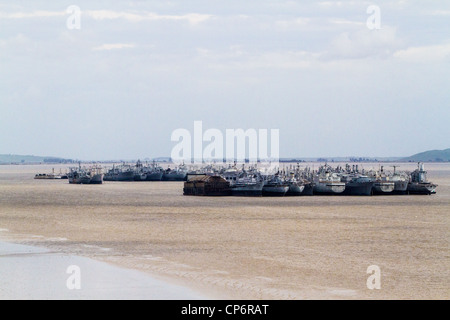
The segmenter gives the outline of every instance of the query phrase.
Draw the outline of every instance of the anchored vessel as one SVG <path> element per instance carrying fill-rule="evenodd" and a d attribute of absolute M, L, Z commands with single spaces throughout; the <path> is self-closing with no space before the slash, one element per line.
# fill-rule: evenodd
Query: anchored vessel
<path fill-rule="evenodd" d="M 398 173 L 396 170 L 397 166 L 393 166 L 394 170 L 393 174 L 390 177 L 390 181 L 394 182 L 394 189 L 393 194 L 407 194 L 408 184 L 408 177 L 403 173 Z"/>
<path fill-rule="evenodd" d="M 88 168 L 83 168 L 82 169 L 80 165 L 78 168 L 70 168 L 70 172 L 68 174 L 68 179 L 70 184 L 102 184 L 104 175 L 103 175 L 101 167 L 95 166 Z"/>
<path fill-rule="evenodd" d="M 264 181 L 262 177 L 256 169 L 245 170 L 242 166 L 242 170 L 238 170 L 235 166 L 230 167 L 221 171 L 220 176 L 230 183 L 231 195 L 234 196 L 262 196 L 262 192 Z"/>
<path fill-rule="evenodd" d="M 184 164 L 179 166 L 174 169 L 169 168 L 163 172 L 162 179 L 162 180 L 167 181 L 185 181 L 187 176 L 188 171 Z"/>
<path fill-rule="evenodd" d="M 314 177 L 314 188 L 313 190 L 314 194 L 323 195 L 331 195 L 342 194 L 346 188 L 346 184 L 343 182 L 341 182 L 341 178 L 335 173 L 330 171 L 328 167 L 320 167 L 318 175 Z"/>
<path fill-rule="evenodd" d="M 392 194 L 394 191 L 395 187 L 395 183 L 391 181 L 389 181 L 389 177 L 385 174 L 383 166 L 381 166 L 380 172 L 374 172 L 371 177 L 375 180 L 374 183 L 372 192 L 373 194 L 382 195 Z"/>
<path fill-rule="evenodd" d="M 288 196 L 298 196 L 302 195 L 305 188 L 305 184 L 304 186 L 303 182 L 297 181 L 287 181 L 289 187 L 288 190 L 285 195 Z"/>
<path fill-rule="evenodd" d="M 231 195 L 230 183 L 220 176 L 199 175 L 190 178 L 184 183 L 183 194 L 186 195 L 216 196 L 226 196 Z"/>
<path fill-rule="evenodd" d="M 345 185 L 345 190 L 344 194 L 349 195 L 372 195 L 372 191 L 374 184 L 374 180 L 368 177 L 369 176 L 359 175 L 350 175 L 343 178 L 346 180 Z"/>
<path fill-rule="evenodd" d="M 146 181 L 147 179 L 147 173 L 146 168 L 145 168 L 140 160 L 138 160 L 135 166 L 133 181 Z"/>
<path fill-rule="evenodd" d="M 436 193 L 436 189 L 437 185 L 432 183 L 427 180 L 427 173 L 424 169 L 424 164 L 419 162 L 418 165 L 418 169 L 417 169 L 411 173 L 410 181 L 408 184 L 408 188 L 407 190 L 409 194 L 426 194 L 428 195 Z"/>
<path fill-rule="evenodd" d="M 375 181 L 373 187 L 373 194 L 381 195 L 386 194 L 392 194 L 395 188 L 395 184 L 394 182 L 386 181 Z"/>
<path fill-rule="evenodd" d="M 61 170 L 59 174 L 55 174 L 55 171 L 53 167 L 52 171 L 53 172 L 49 174 L 43 173 L 45 174 L 36 174 L 34 178 L 35 179 L 67 179 L 67 176 L 62 174 Z"/>
<path fill-rule="evenodd" d="M 107 172 L 104 176 L 104 180 L 107 181 L 134 181 L 135 179 L 135 171 L 132 166 L 125 164 L 124 164 L 117 166 L 117 167 L 113 165 L 113 167 L 107 171 Z"/>
<path fill-rule="evenodd" d="M 300 196 L 304 190 L 305 187 L 302 179 L 299 179 L 295 177 L 295 173 L 294 172 L 290 172 L 290 174 L 289 178 L 286 178 L 285 181 L 289 187 L 288 190 L 285 195 L 288 196 Z"/>
<path fill-rule="evenodd" d="M 264 183 L 263 181 L 247 181 L 244 179 L 239 179 L 237 182 L 232 185 L 231 186 L 231 194 L 234 196 L 262 196 L 262 192 Z"/>
<path fill-rule="evenodd" d="M 146 181 L 161 181 L 163 176 L 164 171 L 163 168 L 157 165 L 156 162 L 152 162 L 154 163 L 150 166 L 146 168 L 146 172 L 147 178 L 146 176 Z"/>
<path fill-rule="evenodd" d="M 230 185 L 231 187 L 231 194 L 234 196 L 262 196 L 263 192 L 264 180 L 260 176 L 251 173 L 243 172 L 238 176 L 236 180 L 232 180 Z"/>
<path fill-rule="evenodd" d="M 279 176 L 280 175 L 274 175 L 274 176 L 265 181 L 263 186 L 262 193 L 263 196 L 283 196 L 287 193 L 290 188 L 289 184 L 283 181 Z"/>
<path fill-rule="evenodd" d="M 301 194 L 303 196 L 312 196 L 313 194 L 314 186 L 314 182 L 307 181 L 305 182 L 304 183 L 304 188 Z"/>

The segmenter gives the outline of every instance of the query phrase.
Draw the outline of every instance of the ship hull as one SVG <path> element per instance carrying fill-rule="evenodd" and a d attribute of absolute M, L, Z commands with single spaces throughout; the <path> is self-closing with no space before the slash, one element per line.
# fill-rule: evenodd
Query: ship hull
<path fill-rule="evenodd" d="M 104 177 L 104 181 L 134 181 L 134 176 L 135 178 L 134 172 L 119 172 L 121 173 L 113 174 L 106 174 Z"/>
<path fill-rule="evenodd" d="M 313 193 L 314 189 L 314 183 L 308 183 L 304 185 L 304 188 L 301 195 L 304 196 L 311 196 L 315 193 Z"/>
<path fill-rule="evenodd" d="M 430 183 L 417 183 L 413 182 L 408 184 L 408 187 L 407 192 L 410 194 L 419 194 L 428 195 L 435 194 L 437 185 Z"/>
<path fill-rule="evenodd" d="M 373 191 L 372 189 L 373 194 L 378 195 L 385 195 L 392 194 L 395 188 L 395 183 L 393 182 L 375 182 L 373 186 Z"/>
<path fill-rule="evenodd" d="M 359 183 L 347 183 L 345 189 L 344 194 L 347 195 L 369 196 L 373 194 L 372 193 L 374 183 L 372 182 L 361 182 Z"/>
<path fill-rule="evenodd" d="M 145 180 L 150 181 L 161 181 L 163 176 L 163 172 L 154 172 L 150 173 L 147 173 L 147 179 Z"/>
<path fill-rule="evenodd" d="M 304 185 L 299 185 L 295 183 L 290 183 L 289 186 L 288 190 L 285 195 L 288 196 L 298 196 L 302 195 L 303 192 L 305 187 Z"/>
<path fill-rule="evenodd" d="M 289 186 L 287 185 L 265 185 L 262 190 L 262 195 L 265 196 L 277 196 L 281 197 L 285 195 L 289 189 Z"/>
<path fill-rule="evenodd" d="M 115 177 L 115 181 L 133 181 L 134 179 L 134 172 L 121 172 Z"/>
<path fill-rule="evenodd" d="M 93 176 L 90 180 L 89 184 L 102 184 L 103 182 L 103 174 L 97 174 Z"/>
<path fill-rule="evenodd" d="M 408 181 L 396 181 L 394 182 L 395 186 L 394 189 L 393 194 L 396 194 L 400 195 L 407 194 L 408 186 Z"/>
<path fill-rule="evenodd" d="M 40 179 L 44 180 L 49 179 L 51 180 L 56 179 L 61 179 L 61 176 L 54 175 L 50 175 L 42 174 L 41 175 L 37 175 L 33 178 L 35 179 L 42 180 Z"/>
<path fill-rule="evenodd" d="M 78 177 L 68 177 L 69 184 L 102 184 L 103 182 L 103 174 L 97 174 L 91 177 L 86 176 Z"/>
<path fill-rule="evenodd" d="M 90 184 L 91 179 L 87 177 L 79 177 L 75 178 L 69 178 L 69 184 Z"/>
<path fill-rule="evenodd" d="M 257 184 L 249 185 L 240 185 L 236 186 L 236 185 L 231 187 L 231 195 L 234 196 L 247 196 L 258 197 L 262 196 L 262 192 L 263 188 L 262 182 Z"/>
<path fill-rule="evenodd" d="M 180 174 L 176 173 L 172 174 L 166 174 L 164 173 L 162 177 L 162 180 L 165 181 L 185 181 L 187 176 L 187 174 Z"/>
<path fill-rule="evenodd" d="M 342 194 L 345 190 L 346 187 L 345 184 L 329 183 L 323 183 L 319 182 L 314 185 L 313 193 L 316 195 L 337 195 Z"/>
<path fill-rule="evenodd" d="M 133 180 L 136 181 L 146 181 L 147 179 L 147 178 L 146 174 L 135 174 Z"/>

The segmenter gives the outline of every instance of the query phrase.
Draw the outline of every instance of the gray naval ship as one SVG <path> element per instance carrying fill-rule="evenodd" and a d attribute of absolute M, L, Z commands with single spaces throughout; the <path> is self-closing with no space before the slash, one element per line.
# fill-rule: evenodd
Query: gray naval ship
<path fill-rule="evenodd" d="M 164 171 L 163 170 L 162 179 L 164 181 L 185 181 L 187 178 L 188 170 L 184 163 L 173 169 L 169 168 Z"/>
<path fill-rule="evenodd" d="M 231 195 L 236 196 L 263 196 L 263 191 L 264 181 L 256 177 L 245 175 L 247 176 L 242 176 L 237 179 L 234 184 L 230 184 L 231 190 Z"/>
<path fill-rule="evenodd" d="M 375 183 L 374 179 L 364 174 L 364 170 L 360 171 L 358 165 L 352 165 L 352 167 L 347 163 L 344 171 L 341 167 L 339 170 L 341 173 L 341 181 L 345 183 L 345 189 L 343 193 L 345 195 L 361 195 L 368 196 L 373 194 L 373 187 Z"/>
<path fill-rule="evenodd" d="M 157 165 L 155 161 L 153 161 L 153 163 L 149 166 L 145 168 L 146 176 L 146 181 L 161 181 L 164 173 L 164 169 L 158 165 Z"/>
<path fill-rule="evenodd" d="M 147 179 L 147 172 L 146 168 L 139 159 L 136 163 L 134 170 L 134 175 L 133 180 L 136 181 L 146 181 Z"/>
<path fill-rule="evenodd" d="M 291 171 L 289 178 L 286 178 L 285 181 L 288 185 L 288 190 L 285 195 L 288 196 L 298 196 L 303 195 L 303 192 L 305 188 L 305 184 L 303 180 L 303 179 L 295 177 L 295 173 Z"/>
<path fill-rule="evenodd" d="M 139 160 L 138 160 L 135 166 L 134 171 L 134 176 L 133 180 L 136 181 L 161 181 L 164 173 L 164 169 L 156 164 L 156 162 L 154 162 L 150 165 L 146 164 L 144 164 Z"/>
<path fill-rule="evenodd" d="M 262 195 L 265 196 L 283 196 L 287 193 L 290 188 L 290 185 L 286 182 L 282 180 L 278 173 L 274 175 L 269 177 L 264 182 L 262 190 Z"/>
<path fill-rule="evenodd" d="M 411 173 L 410 180 L 408 184 L 408 188 L 407 190 L 409 194 L 424 194 L 428 195 L 435 194 L 436 192 L 437 185 L 428 181 L 427 177 L 427 173 L 424 169 L 424 164 L 419 162 L 416 170 Z"/>
<path fill-rule="evenodd" d="M 102 172 L 102 168 L 98 166 L 93 166 L 89 168 L 82 168 L 80 164 L 78 168 L 71 168 L 67 175 L 69 184 L 102 184 L 104 176 Z"/>
<path fill-rule="evenodd" d="M 297 168 L 295 176 L 298 180 L 302 182 L 303 186 L 303 190 L 301 194 L 303 196 L 312 196 L 314 193 L 314 182 L 313 173 L 312 173 L 310 168 L 308 167 L 303 170 L 300 170 L 300 166 L 301 165 L 297 164 Z"/>
<path fill-rule="evenodd" d="M 343 194 L 348 195 L 365 195 L 369 196 L 373 194 L 373 187 L 375 182 L 374 179 L 362 174 L 355 174 L 351 175 L 347 175 L 344 179 L 345 179 L 345 190 Z"/>
<path fill-rule="evenodd" d="M 315 195 L 336 195 L 341 194 L 345 191 L 346 187 L 345 183 L 341 181 L 341 177 L 337 173 L 333 172 L 329 166 L 325 165 L 320 167 L 317 175 L 314 176 L 314 187 L 313 191 Z"/>
<path fill-rule="evenodd" d="M 310 196 L 314 195 L 314 182 L 306 180 L 303 183 L 304 188 L 301 194 L 303 196 Z"/>
<path fill-rule="evenodd" d="M 290 165 L 286 168 L 283 168 L 282 173 L 283 173 L 285 182 L 289 185 L 289 188 L 285 195 L 288 196 L 296 196 L 313 195 L 314 184 L 313 182 L 313 174 L 308 166 L 302 170 L 299 162 L 295 165 Z"/>
<path fill-rule="evenodd" d="M 106 172 L 104 176 L 104 181 L 134 181 L 135 179 L 135 171 L 133 167 L 133 166 L 124 163 L 118 166 L 113 165 L 113 167 Z"/>
<path fill-rule="evenodd" d="M 235 166 L 230 166 L 226 169 L 221 170 L 220 176 L 230 183 L 231 195 L 234 196 L 254 196 L 258 197 L 262 196 L 262 192 L 264 184 L 264 179 L 256 169 L 250 168 L 249 170 L 245 170 L 244 165 L 240 171 Z"/>
<path fill-rule="evenodd" d="M 373 187 L 372 194 L 379 195 L 385 195 L 392 194 L 394 191 L 395 187 L 395 183 L 391 181 L 389 176 L 385 174 L 384 167 L 382 165 L 379 171 L 371 171 L 368 176 L 374 179 L 374 183 Z"/>
<path fill-rule="evenodd" d="M 407 194 L 408 185 L 409 179 L 406 173 L 400 173 L 395 169 L 399 166 L 393 166 L 394 170 L 392 174 L 388 176 L 390 181 L 394 182 L 394 189 L 393 194 L 404 195 L 402 194 Z"/>

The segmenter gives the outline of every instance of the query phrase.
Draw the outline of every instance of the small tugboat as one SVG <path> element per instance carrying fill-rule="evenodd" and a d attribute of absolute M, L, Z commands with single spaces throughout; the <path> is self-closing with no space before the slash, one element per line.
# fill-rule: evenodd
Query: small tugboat
<path fill-rule="evenodd" d="M 55 174 L 55 171 L 53 167 L 52 171 L 53 172 L 49 174 L 45 173 L 41 174 L 36 174 L 34 178 L 35 179 L 39 179 L 37 180 L 44 179 L 61 179 L 62 177 L 62 173 L 58 174 Z"/>
<path fill-rule="evenodd" d="M 428 195 L 435 194 L 437 185 L 432 183 L 427 180 L 427 173 L 424 169 L 424 164 L 419 162 L 418 165 L 418 169 L 417 169 L 411 173 L 410 181 L 408 184 L 408 188 L 407 190 L 409 194 L 423 194 Z"/>

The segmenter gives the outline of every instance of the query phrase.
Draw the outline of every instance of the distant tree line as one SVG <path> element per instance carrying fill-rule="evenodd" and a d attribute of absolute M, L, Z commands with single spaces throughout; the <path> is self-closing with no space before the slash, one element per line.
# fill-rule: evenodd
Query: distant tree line
<path fill-rule="evenodd" d="M 46 163 L 56 163 L 60 164 L 71 163 L 75 163 L 75 161 L 71 159 L 55 158 L 44 158 L 43 162 Z"/>

